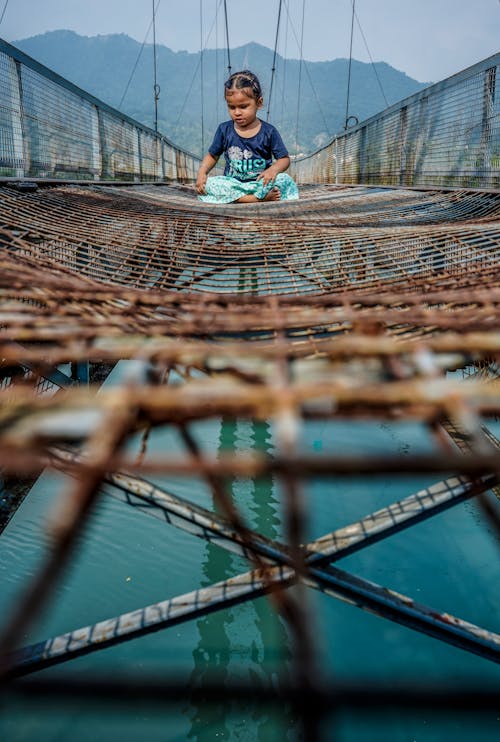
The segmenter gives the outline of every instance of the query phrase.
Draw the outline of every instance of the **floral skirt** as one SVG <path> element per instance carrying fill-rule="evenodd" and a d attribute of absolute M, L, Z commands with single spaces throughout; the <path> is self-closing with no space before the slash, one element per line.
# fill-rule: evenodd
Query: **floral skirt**
<path fill-rule="evenodd" d="M 209 203 L 225 204 L 234 202 L 244 195 L 253 194 L 257 199 L 262 200 L 272 188 L 277 187 L 279 189 L 281 196 L 280 200 L 295 200 L 299 198 L 298 188 L 294 180 L 288 175 L 284 173 L 278 174 L 273 183 L 264 186 L 261 180 L 245 181 L 241 181 L 229 176 L 215 176 L 207 178 L 206 187 L 206 194 L 198 197 L 201 201 Z"/>

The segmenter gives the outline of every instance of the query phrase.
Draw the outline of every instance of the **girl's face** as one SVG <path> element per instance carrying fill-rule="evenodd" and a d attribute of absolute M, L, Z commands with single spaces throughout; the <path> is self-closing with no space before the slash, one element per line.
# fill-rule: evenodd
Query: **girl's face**
<path fill-rule="evenodd" d="M 225 93 L 228 110 L 231 117 L 239 129 L 243 129 L 251 128 L 255 123 L 257 116 L 257 112 L 262 106 L 262 99 L 257 100 L 243 89 L 235 89 L 229 90 Z"/>

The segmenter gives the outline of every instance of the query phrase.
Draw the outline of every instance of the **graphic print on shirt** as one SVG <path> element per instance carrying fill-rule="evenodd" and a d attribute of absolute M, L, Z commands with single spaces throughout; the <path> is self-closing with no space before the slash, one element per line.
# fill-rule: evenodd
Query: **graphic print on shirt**
<path fill-rule="evenodd" d="M 252 151 L 247 149 L 242 149 L 237 146 L 230 146 L 227 152 L 229 160 L 229 171 L 228 175 L 235 177 L 240 180 L 255 180 L 259 174 L 266 169 L 266 160 L 263 158 L 254 157 Z"/>

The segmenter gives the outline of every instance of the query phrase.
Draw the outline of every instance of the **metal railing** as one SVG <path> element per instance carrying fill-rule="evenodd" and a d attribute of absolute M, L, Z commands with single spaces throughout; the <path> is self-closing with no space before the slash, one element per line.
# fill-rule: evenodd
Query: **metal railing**
<path fill-rule="evenodd" d="M 165 137 L 104 103 L 34 60 L 13 46 L 0 39 L 0 176 L 11 177 L 61 178 L 65 179 L 143 181 L 166 180 L 185 181 L 195 178 L 200 159 L 174 145 Z"/>
<path fill-rule="evenodd" d="M 500 52 L 439 83 L 432 85 L 335 137 L 326 147 L 293 163 L 291 172 L 299 183 L 358 183 L 405 186 L 438 186 L 492 188 L 500 186 L 500 98 L 497 81 Z M 147 181 L 194 180 L 199 163 L 197 157 L 177 147 L 166 138 L 87 93 L 0 39 L 0 176 L 102 180 Z"/>
<path fill-rule="evenodd" d="M 499 53 L 439 83 L 432 85 L 337 136 L 328 145 L 317 152 L 293 163 L 293 174 L 298 182 L 357 183 L 408 186 L 437 186 L 492 188 L 500 186 L 500 96 L 498 79 Z"/>

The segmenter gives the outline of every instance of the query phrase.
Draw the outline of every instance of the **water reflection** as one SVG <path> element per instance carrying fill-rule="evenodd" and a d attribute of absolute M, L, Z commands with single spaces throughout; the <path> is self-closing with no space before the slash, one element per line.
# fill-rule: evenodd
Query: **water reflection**
<path fill-rule="evenodd" d="M 289 638 L 285 626 L 265 597 L 203 617 L 196 623 L 200 638 L 193 652 L 194 667 L 191 676 L 192 687 L 200 687 L 216 673 L 220 681 L 228 683 L 238 680 L 251 682 L 265 688 L 277 684 L 278 678 L 288 680 L 290 660 Z M 187 738 L 198 742 L 211 742 L 215 739 L 232 739 L 267 742 L 272 739 L 286 739 L 294 724 L 290 711 L 282 708 L 279 714 L 252 704 L 227 704 L 222 698 L 219 705 L 193 704 L 188 711 L 192 725 Z M 259 532 L 271 538 L 280 538 L 281 523 L 272 479 L 244 480 L 237 479 L 227 483 L 227 488 L 249 525 Z M 266 422 L 224 420 L 221 424 L 218 451 L 252 449 L 268 452 L 272 443 L 269 426 Z M 207 542 L 203 567 L 202 587 L 232 576 L 248 568 L 245 560 Z"/>

